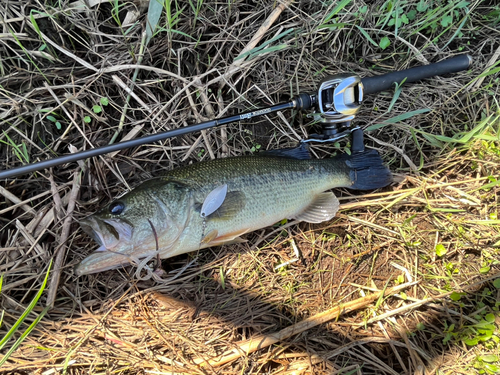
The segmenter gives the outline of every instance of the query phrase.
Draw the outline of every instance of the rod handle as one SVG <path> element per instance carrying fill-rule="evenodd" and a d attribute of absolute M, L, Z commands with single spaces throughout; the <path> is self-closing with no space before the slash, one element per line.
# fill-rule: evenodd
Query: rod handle
<path fill-rule="evenodd" d="M 464 54 L 440 62 L 399 71 L 371 77 L 366 77 L 361 80 L 364 87 L 364 94 L 366 95 L 390 89 L 395 82 L 399 84 L 406 78 L 405 83 L 408 83 L 417 81 L 435 76 L 466 70 L 472 63 L 472 56 Z"/>

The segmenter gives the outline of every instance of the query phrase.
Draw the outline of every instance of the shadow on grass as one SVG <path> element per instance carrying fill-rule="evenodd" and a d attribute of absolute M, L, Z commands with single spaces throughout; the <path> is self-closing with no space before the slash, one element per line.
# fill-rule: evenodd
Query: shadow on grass
<path fill-rule="evenodd" d="M 498 320 L 499 292 L 489 280 L 480 282 L 478 277 L 471 277 L 472 288 L 466 293 L 436 299 L 409 310 L 403 307 L 423 300 L 412 297 L 413 293 L 421 294 L 419 285 L 406 289 L 404 293 L 375 300 L 358 310 L 331 317 L 327 323 L 312 324 L 298 333 L 280 336 L 282 332 L 337 305 L 374 293 L 369 288 L 383 290 L 387 284 L 393 285 L 401 273 L 388 264 L 388 256 L 393 255 L 388 247 L 381 248 L 368 255 L 347 261 L 347 253 L 329 257 L 328 247 L 315 252 L 298 243 L 305 254 L 304 259 L 285 268 L 276 270 L 276 261 L 290 252 L 283 241 L 266 250 L 245 251 L 246 246 L 238 245 L 240 253 L 234 246 L 205 250 L 199 254 L 197 264 L 185 269 L 180 276 L 175 273 L 191 261 L 193 255 L 182 255 L 162 262 L 169 273 L 165 278 L 176 277 L 173 281 L 163 284 L 152 281 L 130 282 L 126 271 L 136 271 L 131 267 L 96 275 L 80 277 L 75 284 L 64 287 L 72 302 L 49 313 L 40 327 L 41 336 L 65 333 L 67 340 L 51 347 L 58 353 L 50 364 L 62 366 L 66 357 L 72 372 L 116 371 L 128 373 L 223 373 L 402 374 L 432 373 L 438 368 L 449 370 L 460 362 L 457 347 L 465 347 L 464 340 L 476 339 L 489 341 L 496 329 L 491 330 L 491 316 Z M 281 337 L 276 343 L 247 354 L 240 344 L 260 337 L 266 340 Z M 232 350 L 240 355 L 226 364 L 214 364 L 222 354 Z M 495 366 L 478 359 L 474 363 L 478 366 Z M 380 314 L 388 314 L 379 321 L 369 321 Z M 308 233 L 319 233 L 323 236 L 327 232 L 316 230 Z M 364 273 L 370 266 L 373 273 Z M 260 268 L 261 278 L 255 274 Z M 41 339 L 33 336 L 34 343 Z M 336 240 L 346 240 L 335 235 Z"/>

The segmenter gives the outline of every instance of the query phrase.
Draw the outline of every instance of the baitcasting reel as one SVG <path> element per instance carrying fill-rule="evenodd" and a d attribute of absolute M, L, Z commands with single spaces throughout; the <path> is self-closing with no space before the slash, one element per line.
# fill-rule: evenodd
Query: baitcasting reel
<path fill-rule="evenodd" d="M 318 120 L 322 127 L 321 134 L 311 134 L 309 138 L 301 142 L 335 142 L 352 134 L 351 152 L 364 152 L 363 130 L 351 124 L 360 108 L 365 95 L 389 89 L 395 84 L 408 83 L 438 75 L 455 72 L 467 69 L 473 60 L 466 54 L 437 63 L 373 77 L 362 78 L 358 76 L 349 74 L 339 74 L 327 77 L 320 82 L 317 94 L 311 95 L 309 100 L 304 99 L 302 94 L 293 99 L 300 98 L 297 108 L 307 109 L 300 104 L 309 102 L 314 111 L 311 116 Z"/>
<path fill-rule="evenodd" d="M 309 139 L 301 141 L 304 142 L 335 142 L 353 133 L 352 152 L 361 152 L 364 150 L 363 135 L 362 130 L 358 127 L 351 127 L 351 124 L 360 108 L 363 100 L 364 87 L 360 77 L 354 75 L 342 74 L 337 75 L 327 77 L 321 81 L 319 86 L 318 91 L 313 100 L 315 108 L 319 113 L 314 112 L 309 116 L 319 120 L 322 127 L 322 134 L 311 134 Z"/>

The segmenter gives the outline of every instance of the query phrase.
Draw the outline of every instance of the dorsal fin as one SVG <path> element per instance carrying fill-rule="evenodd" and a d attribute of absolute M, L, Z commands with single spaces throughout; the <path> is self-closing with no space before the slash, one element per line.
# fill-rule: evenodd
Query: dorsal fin
<path fill-rule="evenodd" d="M 266 156 L 281 157 L 293 159 L 298 159 L 302 160 L 311 159 L 311 157 L 307 146 L 305 143 L 301 143 L 300 146 L 292 148 L 288 148 L 269 150 L 260 152 L 256 155 L 261 156 Z"/>

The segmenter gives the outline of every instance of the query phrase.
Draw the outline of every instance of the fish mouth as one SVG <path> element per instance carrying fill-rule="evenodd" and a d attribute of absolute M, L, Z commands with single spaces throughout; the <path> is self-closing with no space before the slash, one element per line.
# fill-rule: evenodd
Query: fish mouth
<path fill-rule="evenodd" d="M 90 217 L 80 221 L 81 228 L 100 245 L 95 251 L 87 256 L 74 267 L 74 274 L 78 276 L 97 273 L 121 267 L 135 262 L 146 257 L 154 256 L 157 250 L 143 249 L 135 247 L 131 240 L 132 226 L 125 222 L 119 222 L 113 219 L 103 219 Z"/>
<path fill-rule="evenodd" d="M 96 252 L 110 250 L 119 251 L 115 248 L 120 244 L 125 244 L 131 240 L 133 228 L 130 224 L 122 220 L 110 219 L 102 219 L 91 216 L 80 221 L 80 225 L 83 231 L 86 233 L 100 245 Z"/>
<path fill-rule="evenodd" d="M 124 253 L 130 249 L 133 227 L 126 221 L 114 219 L 103 219 L 93 216 L 89 216 L 79 222 L 82 230 L 90 236 L 100 246 L 94 252 L 90 254 L 74 267 L 74 271 L 77 276 L 105 271 L 111 269 L 130 263 L 130 256 Z"/>
<path fill-rule="evenodd" d="M 82 221 L 81 220 L 80 225 L 83 231 L 87 234 L 95 241 L 100 245 L 99 250 L 104 250 L 105 248 L 104 243 L 104 239 L 100 233 L 100 232 L 95 230 L 89 223 Z"/>

